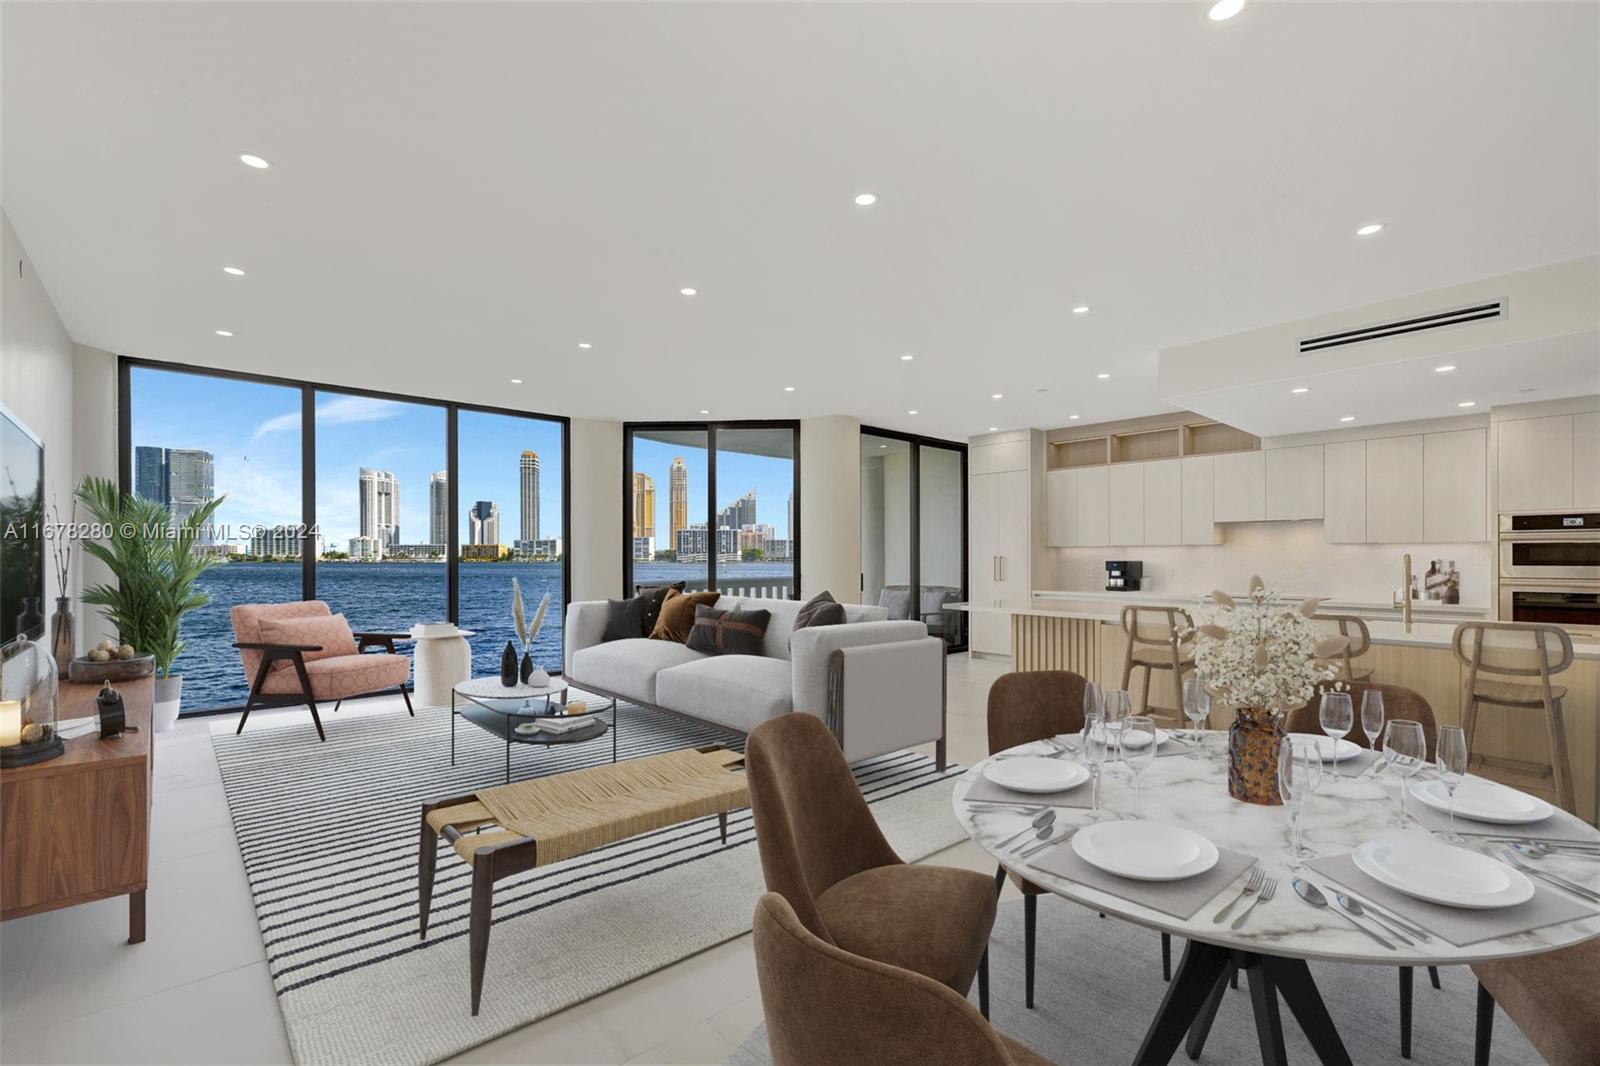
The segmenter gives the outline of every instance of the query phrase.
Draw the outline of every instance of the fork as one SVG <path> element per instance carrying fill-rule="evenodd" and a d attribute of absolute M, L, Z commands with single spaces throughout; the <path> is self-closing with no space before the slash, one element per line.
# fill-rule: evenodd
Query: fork
<path fill-rule="evenodd" d="M 1511 849 L 1507 848 L 1502 853 L 1504 860 L 1517 869 L 1525 874 L 1537 877 L 1556 887 L 1560 888 L 1590 903 L 1600 903 L 1600 893 L 1556 875 L 1536 868 L 1526 863 Z"/>
<path fill-rule="evenodd" d="M 1267 878 L 1255 897 L 1230 925 L 1230 929 L 1237 930 L 1242 926 L 1248 916 L 1259 903 L 1270 899 L 1274 896 L 1278 882 L 1276 878 Z"/>
<path fill-rule="evenodd" d="M 1215 914 L 1212 919 L 1213 924 L 1222 922 L 1238 903 L 1248 896 L 1260 891 L 1266 880 L 1266 874 L 1260 866 L 1253 866 L 1250 870 L 1248 879 L 1238 895 Z"/>

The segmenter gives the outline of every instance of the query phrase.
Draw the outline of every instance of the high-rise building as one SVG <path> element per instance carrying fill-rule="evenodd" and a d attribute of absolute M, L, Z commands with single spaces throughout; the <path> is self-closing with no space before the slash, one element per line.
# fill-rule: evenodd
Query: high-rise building
<path fill-rule="evenodd" d="M 480 500 L 476 502 L 468 512 L 468 545 L 495 546 L 499 544 L 499 510 L 497 504 L 491 501 Z"/>
<path fill-rule="evenodd" d="M 323 541 L 320 534 L 305 534 L 300 526 L 290 525 L 282 525 L 271 527 L 257 527 L 251 537 L 248 549 L 249 554 L 261 558 L 290 559 L 301 559 L 304 544 L 309 541 L 313 558 L 320 557 L 323 551 Z"/>
<path fill-rule="evenodd" d="M 633 525 L 632 536 L 636 541 L 640 538 L 653 538 L 655 531 L 655 491 L 653 478 L 647 474 L 635 472 L 632 479 L 633 501 Z"/>
<path fill-rule="evenodd" d="M 531 541 L 538 540 L 539 520 L 540 462 L 537 454 L 531 450 L 524 450 L 520 457 L 520 540 Z"/>
<path fill-rule="evenodd" d="M 787 512 L 786 537 L 792 539 L 795 535 L 796 531 L 794 521 L 794 498 L 792 490 L 788 497 Z"/>
<path fill-rule="evenodd" d="M 166 451 L 168 496 L 166 501 L 174 521 L 180 521 L 196 510 L 214 499 L 214 460 L 212 454 L 204 450 L 172 448 Z M 211 543 L 210 534 L 204 534 L 199 538 L 201 543 Z"/>
<path fill-rule="evenodd" d="M 753 489 L 718 513 L 718 527 L 739 530 L 747 526 L 756 524 L 757 501 L 756 490 Z"/>
<path fill-rule="evenodd" d="M 669 469 L 669 536 L 668 543 L 677 551 L 679 533 L 688 528 L 687 507 L 688 474 L 686 465 L 682 457 L 675 457 Z"/>
<path fill-rule="evenodd" d="M 429 488 L 429 543 L 442 545 L 448 542 L 449 492 L 447 471 L 439 471 L 431 474 Z"/>
<path fill-rule="evenodd" d="M 135 450 L 135 493 L 142 498 L 166 505 L 169 497 L 168 466 L 167 450 L 161 447 L 149 446 L 137 446 Z"/>
<path fill-rule="evenodd" d="M 384 544 L 396 544 L 400 541 L 399 525 L 398 482 L 392 472 L 362 467 L 359 471 L 360 536 L 373 539 Z"/>

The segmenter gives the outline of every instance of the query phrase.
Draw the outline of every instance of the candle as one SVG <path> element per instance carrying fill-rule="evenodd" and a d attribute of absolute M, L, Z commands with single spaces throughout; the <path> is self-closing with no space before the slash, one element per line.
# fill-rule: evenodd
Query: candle
<path fill-rule="evenodd" d="M 21 703 L 17 701 L 0 701 L 0 747 L 18 746 L 21 742 L 22 718 Z"/>

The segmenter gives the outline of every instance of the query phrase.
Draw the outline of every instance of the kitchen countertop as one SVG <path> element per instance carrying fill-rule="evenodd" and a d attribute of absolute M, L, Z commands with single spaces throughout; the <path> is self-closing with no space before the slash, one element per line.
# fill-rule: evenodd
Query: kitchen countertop
<path fill-rule="evenodd" d="M 1161 606 L 1191 606 L 1198 600 L 1210 600 L 1210 589 L 1189 594 L 1153 591 L 1120 592 L 1095 590 L 1034 590 L 1032 595 L 1036 605 L 1041 601 L 1137 603 Z M 1325 609 L 1355 614 L 1369 620 L 1386 618 L 1399 619 L 1401 610 L 1390 602 L 1348 600 L 1327 596 L 1322 602 Z M 1493 616 L 1489 607 L 1444 603 L 1439 601 L 1413 600 L 1413 613 L 1418 616 L 1426 614 L 1446 616 L 1453 620 L 1488 619 Z M 1307 598 L 1311 593 L 1284 593 L 1284 599 L 1296 602 Z M 1242 590 L 1229 593 L 1241 599 L 1245 594 Z"/>

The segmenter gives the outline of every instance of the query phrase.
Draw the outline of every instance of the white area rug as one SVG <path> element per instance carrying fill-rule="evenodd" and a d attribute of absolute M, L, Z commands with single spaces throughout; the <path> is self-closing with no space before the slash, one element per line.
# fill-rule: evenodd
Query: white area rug
<path fill-rule="evenodd" d="M 436 709 L 356 718 L 324 713 L 328 742 L 320 743 L 308 721 L 250 725 L 242 736 L 218 726 L 213 742 L 289 1040 L 299 1063 L 431 1063 L 745 933 L 763 884 L 749 811 L 730 815 L 729 845 L 721 846 L 715 817 L 662 830 L 498 883 L 481 1012 L 475 1019 L 469 1012 L 467 921 L 469 871 L 446 846 L 440 855 L 428 940 L 418 940 L 417 853 L 420 804 L 502 782 L 504 742 L 465 721 L 457 721 L 457 764 L 451 767 L 449 711 Z M 940 774 L 926 757 L 902 752 L 863 761 L 853 769 L 888 839 L 909 862 L 961 840 L 949 803 L 957 767 Z M 618 736 L 619 759 L 714 742 L 742 748 L 742 737 L 624 704 Z M 610 762 L 611 737 L 546 749 L 512 748 L 514 780 Z"/>

